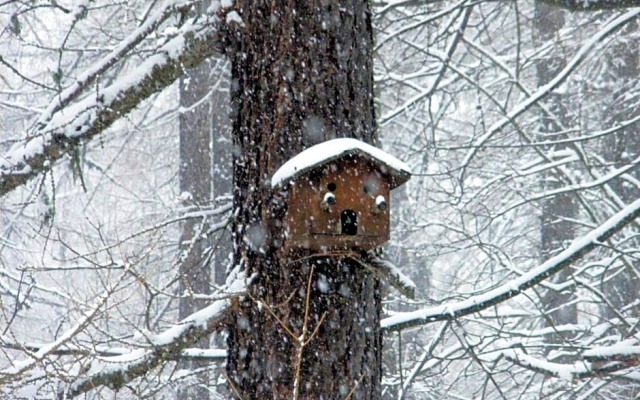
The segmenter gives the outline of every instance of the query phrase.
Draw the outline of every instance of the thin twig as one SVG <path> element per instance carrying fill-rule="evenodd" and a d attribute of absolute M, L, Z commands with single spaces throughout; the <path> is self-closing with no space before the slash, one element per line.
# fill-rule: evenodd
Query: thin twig
<path fill-rule="evenodd" d="M 360 376 L 360 377 L 355 383 L 351 390 L 347 395 L 344 400 L 350 400 L 352 396 L 353 395 L 360 384 L 364 376 L 364 374 Z"/>
<path fill-rule="evenodd" d="M 250 293 L 247 293 L 247 296 L 257 304 L 262 304 L 268 311 L 294 340 L 298 340 L 298 338 L 286 325 L 273 311 L 269 305 L 266 302 L 260 301 L 252 296 Z"/>
<path fill-rule="evenodd" d="M 226 370 L 221 371 L 229 384 L 229 386 L 234 393 L 237 397 L 238 399 L 243 400 L 244 400 L 240 393 L 239 392 L 238 388 L 235 385 L 232 379 L 231 380 L 226 371 Z"/>
<path fill-rule="evenodd" d="M 317 335 L 318 331 L 324 320 L 327 314 L 327 312 L 324 312 L 315 328 L 313 332 L 309 337 L 309 338 L 305 343 L 304 341 L 304 346 L 308 345 L 315 337 Z"/>
<path fill-rule="evenodd" d="M 298 400 L 301 377 L 302 354 L 306 345 L 306 335 L 308 327 L 308 319 L 310 308 L 310 303 L 312 280 L 315 269 L 315 265 L 312 265 L 307 284 L 305 303 L 305 313 L 303 322 L 302 333 L 299 338 L 297 338 L 298 345 L 296 361 L 296 368 L 293 392 L 293 400 Z"/>

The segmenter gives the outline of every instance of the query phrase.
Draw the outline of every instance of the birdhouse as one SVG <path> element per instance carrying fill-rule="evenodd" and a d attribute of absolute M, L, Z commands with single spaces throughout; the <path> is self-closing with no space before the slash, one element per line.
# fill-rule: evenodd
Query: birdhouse
<path fill-rule="evenodd" d="M 288 250 L 309 250 L 315 252 L 323 252 L 349 250 L 370 250 L 388 241 L 390 237 L 390 191 L 410 179 L 410 170 L 403 162 L 375 147 L 354 139 L 342 138 L 324 142 L 309 148 L 286 162 L 271 178 L 272 188 L 286 191 L 287 207 L 284 223 L 284 247 Z"/>

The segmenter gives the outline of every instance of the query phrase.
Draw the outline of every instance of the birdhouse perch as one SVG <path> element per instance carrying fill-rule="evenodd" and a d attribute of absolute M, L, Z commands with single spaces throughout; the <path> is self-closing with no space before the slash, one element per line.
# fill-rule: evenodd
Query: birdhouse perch
<path fill-rule="evenodd" d="M 285 234 L 284 247 L 288 250 L 305 249 L 317 252 L 348 250 L 368 251 L 388 241 L 390 237 L 390 191 L 409 180 L 411 173 L 406 164 L 382 150 L 355 139 L 342 138 L 324 142 L 307 149 L 285 163 L 271 178 L 272 188 L 287 191 L 287 210 L 284 222 Z"/>

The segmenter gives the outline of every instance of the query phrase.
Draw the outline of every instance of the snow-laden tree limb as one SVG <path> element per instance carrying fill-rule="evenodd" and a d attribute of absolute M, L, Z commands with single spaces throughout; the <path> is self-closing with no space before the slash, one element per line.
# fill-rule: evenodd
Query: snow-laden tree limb
<path fill-rule="evenodd" d="M 364 264 L 371 271 L 387 282 L 396 289 L 403 295 L 410 299 L 415 299 L 416 284 L 397 267 L 389 261 L 378 258 L 373 258 Z"/>
<path fill-rule="evenodd" d="M 238 272 L 230 274 L 227 286 L 222 290 L 230 295 L 230 297 L 214 301 L 208 306 L 198 311 L 161 333 L 148 338 L 149 347 L 145 348 L 134 350 L 119 355 L 106 357 L 98 357 L 92 361 L 90 370 L 84 374 L 58 393 L 60 399 L 72 398 L 105 385 L 113 390 L 117 390 L 138 377 L 148 374 L 150 370 L 166 362 L 179 360 L 185 358 L 214 358 L 219 359 L 227 354 L 220 351 L 212 352 L 205 349 L 189 349 L 190 346 L 219 328 L 232 304 L 234 296 L 242 295 L 245 290 L 247 282 L 244 278 L 244 274 Z"/>
<path fill-rule="evenodd" d="M 91 349 L 84 347 L 72 345 L 67 343 L 47 353 L 48 355 L 57 356 L 80 356 L 87 357 L 91 356 L 108 357 L 116 357 L 131 354 L 132 350 L 128 348 L 101 346 L 97 346 Z M 226 357 L 226 350 L 219 349 L 184 348 L 179 355 L 180 360 L 216 360 L 223 361 Z M 47 343 L 20 343 L 4 338 L 0 338 L 0 347 L 16 350 L 37 353 L 51 345 Z"/>
<path fill-rule="evenodd" d="M 603 346 L 587 350 L 583 354 L 584 359 L 590 362 L 623 361 L 626 362 L 635 362 L 635 365 L 640 365 L 640 341 L 632 341 L 628 340 L 623 342 L 608 346 Z"/>
<path fill-rule="evenodd" d="M 512 362 L 517 365 L 544 375 L 557 377 L 565 380 L 580 379 L 611 374 L 620 371 L 630 368 L 636 368 L 640 363 L 640 359 L 636 349 L 635 359 L 625 361 L 612 358 L 601 362 L 591 362 L 586 359 L 579 360 L 571 364 L 557 363 L 548 361 L 534 357 L 517 350 L 509 350 L 501 353 L 507 360 Z"/>
<path fill-rule="evenodd" d="M 103 73 L 121 57 L 132 49 L 167 18 L 168 12 L 179 13 L 180 8 L 168 6 L 151 21 L 132 34 L 124 46 L 118 48 L 104 59 L 99 61 L 84 74 L 79 81 L 62 92 L 51 104 L 39 120 L 39 124 L 24 142 L 17 143 L 0 158 L 0 197 L 27 182 L 82 143 L 92 139 L 153 94 L 161 91 L 185 73 L 185 69 L 197 65 L 207 58 L 220 51 L 218 27 L 225 11 L 215 10 L 218 14 L 191 20 L 175 28 L 175 34 L 132 71 L 119 77 L 109 86 L 87 94 L 83 99 L 73 102 L 87 85 L 94 81 L 97 76 Z M 183 7 L 190 2 L 174 2 L 167 4 L 177 4 Z"/>
<path fill-rule="evenodd" d="M 102 386 L 106 386 L 116 391 L 132 380 L 140 376 L 148 374 L 150 370 L 165 362 L 179 360 L 184 350 L 190 345 L 213 332 L 219 326 L 225 315 L 225 311 L 231 306 L 231 299 L 225 299 L 216 301 L 151 340 L 154 346 L 148 349 L 141 349 L 117 356 L 99 357 L 92 363 L 91 368 L 86 375 L 79 378 L 58 394 L 58 398 L 72 398 Z"/>
<path fill-rule="evenodd" d="M 481 295 L 474 296 L 460 302 L 422 309 L 412 312 L 400 313 L 381 321 L 382 329 L 386 331 L 396 331 L 419 326 L 436 321 L 451 320 L 486 309 L 516 296 L 578 260 L 595 248 L 600 243 L 610 238 L 634 220 L 640 216 L 640 198 L 611 217 L 601 225 L 582 237 L 573 241 L 568 248 L 530 271 Z"/>
<path fill-rule="evenodd" d="M 550 81 L 546 84 L 542 86 L 528 98 L 512 108 L 510 112 L 500 120 L 492 125 L 481 135 L 470 143 L 471 149 L 467 154 L 462 162 L 462 167 L 459 173 L 459 181 L 463 182 L 467 167 L 471 161 L 490 139 L 508 125 L 525 112 L 540 102 L 540 101 L 562 85 L 583 62 L 598 44 L 628 23 L 638 18 L 640 14 L 640 9 L 634 9 L 612 20 L 582 46 L 562 70 Z"/>
<path fill-rule="evenodd" d="M 573 11 L 588 11 L 607 10 L 627 8 L 636 7 L 640 6 L 640 0 L 537 0 L 543 3 Z"/>
<path fill-rule="evenodd" d="M 186 12 L 188 8 L 199 1 L 169 0 L 160 5 L 154 12 L 149 15 L 139 27 L 117 45 L 110 53 L 88 68 L 79 76 L 75 82 L 66 88 L 57 95 L 38 119 L 37 126 L 42 127 L 46 125 L 54 114 L 70 104 L 81 96 L 86 88 L 93 84 L 101 75 L 105 73 L 145 39 L 154 31 L 159 28 L 162 23 L 178 12 Z"/>

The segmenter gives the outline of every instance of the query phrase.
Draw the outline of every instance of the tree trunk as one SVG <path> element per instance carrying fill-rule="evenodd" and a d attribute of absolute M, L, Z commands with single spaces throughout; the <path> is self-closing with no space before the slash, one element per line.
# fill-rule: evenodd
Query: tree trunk
<path fill-rule="evenodd" d="M 544 200 L 542 204 L 541 227 L 541 259 L 545 261 L 564 249 L 575 237 L 574 227 L 571 221 L 575 219 L 577 206 L 571 193 L 554 196 Z M 542 114 L 539 126 L 539 132 L 544 136 L 544 140 L 558 140 L 567 138 L 562 134 L 556 133 L 563 131 L 563 126 L 570 126 L 570 111 L 566 108 L 567 97 L 557 93 L 553 93 L 548 96 L 546 101 L 547 107 L 555 118 Z M 545 295 L 545 307 L 549 312 L 549 322 L 558 325 L 577 323 L 577 309 L 574 301 L 575 297 L 574 288 L 562 291 L 548 291 Z M 536 41 L 540 45 L 553 40 L 565 23 L 565 11 L 537 2 L 535 6 L 536 36 Z M 540 86 L 544 85 L 552 79 L 564 68 L 566 61 L 559 51 L 558 54 L 540 60 L 536 66 L 537 79 Z M 554 169 L 547 173 L 543 183 L 545 191 L 552 191 L 568 184 L 566 177 L 558 170 Z M 552 278 L 555 283 L 561 283 L 570 279 L 572 273 L 570 268 L 565 268 Z M 563 342 L 563 337 L 554 337 L 551 342 Z M 547 150 L 560 151 L 562 147 L 555 146 Z"/>
<path fill-rule="evenodd" d="M 234 220 L 235 263 L 242 265 L 248 276 L 255 276 L 246 298 L 238 304 L 229 325 L 227 370 L 232 391 L 241 399 L 344 399 L 379 399 L 381 381 L 380 282 L 359 266 L 347 259 L 311 257 L 303 253 L 285 254 L 281 248 L 283 230 L 280 222 L 285 212 L 284 197 L 271 191 L 268 179 L 284 162 L 308 146 L 336 137 L 354 137 L 372 143 L 376 136 L 373 90 L 371 9 L 369 0 L 330 1 L 322 0 L 286 1 L 245 0 L 236 2 L 245 26 L 231 36 L 234 161 Z"/>
<path fill-rule="evenodd" d="M 232 159 L 233 149 L 229 116 L 231 107 L 229 90 L 230 82 L 230 64 L 226 58 L 221 56 L 215 59 L 216 68 L 210 74 L 210 84 L 211 92 L 210 99 L 212 131 L 212 180 L 214 197 L 231 195 L 233 190 L 232 167 Z M 233 251 L 233 246 L 230 229 L 221 232 L 220 236 L 214 239 L 214 251 L 212 260 L 213 282 L 219 286 L 225 284 L 230 257 Z"/>
<path fill-rule="evenodd" d="M 190 207 L 201 207 L 211 202 L 211 193 L 212 187 L 210 142 L 211 138 L 211 115 L 208 103 L 201 101 L 210 90 L 209 72 L 211 68 L 210 61 L 205 61 L 180 80 L 180 103 L 182 110 L 179 117 L 180 147 L 179 187 L 184 199 L 184 205 Z M 179 302 L 179 320 L 206 306 L 206 302 L 187 297 L 191 294 L 210 294 L 210 265 L 205 256 L 205 251 L 210 245 L 210 241 L 202 237 L 208 228 L 204 220 L 189 219 L 183 224 L 180 242 L 180 272 L 179 293 L 183 295 Z M 197 373 L 195 385 L 191 381 L 178 389 L 176 399 L 184 399 L 205 400 L 210 398 L 207 390 L 208 380 L 208 373 Z M 205 367 L 206 363 L 195 361 L 181 362 L 181 368 L 194 369 Z M 201 339 L 196 345 L 201 348 L 209 348 L 209 337 Z"/>
<path fill-rule="evenodd" d="M 637 92 L 638 82 L 638 74 L 640 74 L 640 57 L 638 53 L 637 44 L 633 39 L 638 33 L 638 21 L 633 21 L 624 27 L 624 35 L 610 48 L 607 69 L 610 81 L 608 83 L 611 90 L 607 95 L 611 95 L 611 107 L 604 111 L 605 129 L 617 126 L 639 115 L 640 109 Z M 619 311 L 630 310 L 629 316 L 640 317 L 640 307 L 632 304 L 637 301 L 640 290 L 640 263 L 636 257 L 623 257 L 622 273 L 617 274 L 603 286 L 612 307 L 607 306 L 603 307 L 605 315 L 609 318 L 616 318 Z M 618 168 L 629 163 L 640 155 L 640 126 L 636 123 L 618 130 L 615 134 L 608 135 L 604 141 L 603 148 L 607 163 L 612 168 Z M 615 179 L 610 185 L 622 202 L 628 204 L 640 197 L 640 189 L 636 184 L 628 181 L 640 180 L 640 171 L 636 168 L 625 174 L 632 179 L 623 177 Z M 635 239 L 635 245 L 629 248 L 637 247 L 639 239 Z"/>
<path fill-rule="evenodd" d="M 230 106 L 229 91 L 230 73 L 227 60 L 220 57 L 210 59 L 188 72 L 187 76 L 180 80 L 180 102 L 182 109 L 179 119 L 180 135 L 180 190 L 189 194 L 184 205 L 194 207 L 211 206 L 216 197 L 232 193 L 232 159 L 231 128 L 228 118 Z M 181 241 L 181 270 L 180 293 L 185 294 L 193 293 L 202 294 L 210 293 L 213 272 L 213 283 L 220 286 L 225 282 L 227 265 L 233 248 L 229 231 L 223 231 L 215 237 L 209 237 L 206 232 L 208 227 L 206 221 L 190 220 L 184 223 Z M 205 400 L 209 398 L 210 383 L 208 373 L 199 373 L 196 385 L 188 384 L 178 390 L 176 398 Z M 208 301 L 198 301 L 188 297 L 181 297 L 179 305 L 179 318 L 183 319 L 207 305 Z M 207 367 L 208 362 L 189 361 L 181 364 L 181 368 L 194 369 Z M 213 336 L 214 347 L 224 347 L 224 340 L 219 336 Z M 210 348 L 210 341 L 207 337 L 197 344 L 202 348 Z"/>

